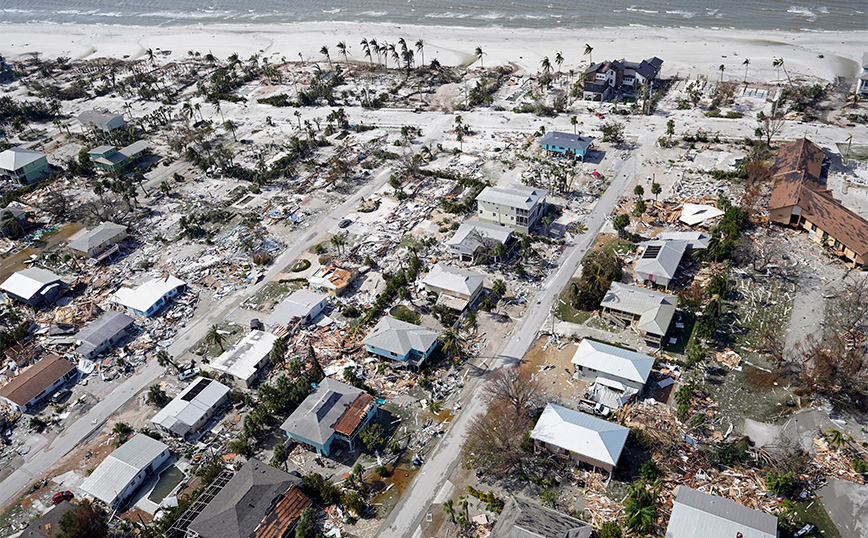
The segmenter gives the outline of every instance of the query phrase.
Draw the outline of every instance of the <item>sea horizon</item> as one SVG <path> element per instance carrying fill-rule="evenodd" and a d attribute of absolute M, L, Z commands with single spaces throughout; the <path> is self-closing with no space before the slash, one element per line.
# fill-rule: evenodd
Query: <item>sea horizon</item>
<path fill-rule="evenodd" d="M 832 0 L 818 4 L 795 1 L 778 2 L 758 1 L 743 3 L 736 0 L 720 0 L 705 4 L 689 0 L 650 0 L 578 5 L 564 0 L 552 0 L 540 4 L 527 1 L 491 0 L 444 2 L 437 0 L 409 0 L 403 3 L 392 0 L 335 0 L 325 3 L 312 0 L 295 0 L 283 3 L 266 0 L 248 3 L 242 10 L 237 2 L 226 0 L 211 0 L 205 3 L 188 0 L 144 0 L 131 4 L 100 0 L 71 1 L 45 0 L 4 0 L 0 6 L 0 19 L 5 24 L 63 24 L 148 27 L 265 25 L 303 23 L 368 23 L 441 27 L 528 29 L 600 29 L 621 27 L 692 28 L 813 32 L 868 30 L 866 4 L 859 0 Z"/>

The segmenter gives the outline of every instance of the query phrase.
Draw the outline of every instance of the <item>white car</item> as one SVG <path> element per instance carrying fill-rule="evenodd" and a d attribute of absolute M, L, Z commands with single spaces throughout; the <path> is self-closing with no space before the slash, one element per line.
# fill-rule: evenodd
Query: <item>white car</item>
<path fill-rule="evenodd" d="M 184 381 L 193 377 L 197 376 L 200 372 L 200 368 L 194 367 L 195 368 L 188 369 L 181 372 L 178 377 L 179 381 Z"/>

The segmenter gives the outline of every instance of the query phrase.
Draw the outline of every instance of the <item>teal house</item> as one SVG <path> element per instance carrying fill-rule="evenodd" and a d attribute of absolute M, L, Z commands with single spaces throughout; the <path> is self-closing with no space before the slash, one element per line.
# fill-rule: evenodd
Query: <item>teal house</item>
<path fill-rule="evenodd" d="M 360 431 L 377 415 L 377 405 L 374 397 L 360 389 L 334 379 L 326 377 L 281 426 L 287 437 L 322 456 L 329 456 L 334 447 L 342 447 L 354 452 Z"/>
<path fill-rule="evenodd" d="M 89 151 L 88 154 L 96 167 L 108 171 L 113 171 L 124 168 L 128 165 L 138 160 L 148 147 L 147 141 L 139 140 L 119 150 L 113 146 L 105 145 L 97 147 Z"/>
<path fill-rule="evenodd" d="M 417 366 L 421 365 L 436 348 L 438 339 L 438 332 L 387 316 L 382 318 L 366 337 L 363 342 L 368 352 L 390 360 L 402 362 Z"/>
<path fill-rule="evenodd" d="M 553 131 L 545 134 L 540 141 L 540 145 L 548 152 L 573 159 L 583 161 L 591 146 L 594 140 L 593 138 L 574 134 Z"/>

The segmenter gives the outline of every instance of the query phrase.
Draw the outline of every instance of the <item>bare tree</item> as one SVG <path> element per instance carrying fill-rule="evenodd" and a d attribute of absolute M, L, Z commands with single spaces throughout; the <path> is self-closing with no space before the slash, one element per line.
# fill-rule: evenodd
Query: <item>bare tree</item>
<path fill-rule="evenodd" d="M 826 328 L 830 336 L 843 340 L 850 347 L 856 347 L 864 336 L 864 331 L 868 317 L 868 277 L 861 275 L 851 275 L 845 282 L 842 288 L 834 298 L 828 303 L 827 310 L 828 321 Z"/>
<path fill-rule="evenodd" d="M 473 419 L 468 428 L 463 447 L 464 463 L 470 468 L 479 469 L 488 474 L 501 475 L 507 472 L 520 470 L 524 461 L 529 455 L 523 446 L 526 436 L 532 425 L 530 417 L 526 410 L 517 411 L 507 400 L 495 400 L 486 413 Z"/>
<path fill-rule="evenodd" d="M 493 405 L 499 401 L 507 402 L 516 413 L 525 413 L 542 402 L 544 398 L 544 393 L 538 381 L 528 372 L 515 367 L 504 367 L 492 373 L 484 389 L 486 394 L 491 400 Z"/>
<path fill-rule="evenodd" d="M 757 115 L 758 126 L 755 133 L 759 137 L 765 137 L 767 145 L 771 146 L 771 140 L 781 132 L 785 124 L 784 116 L 777 108 L 777 102 L 775 102 L 772 107 L 771 113 L 768 115 L 761 111 Z"/>

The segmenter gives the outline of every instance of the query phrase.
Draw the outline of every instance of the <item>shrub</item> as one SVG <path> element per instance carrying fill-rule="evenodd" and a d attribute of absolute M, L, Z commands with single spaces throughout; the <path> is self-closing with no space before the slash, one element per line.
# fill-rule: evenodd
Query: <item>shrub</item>
<path fill-rule="evenodd" d="M 775 495 L 782 495 L 792 490 L 795 485 L 795 478 L 793 473 L 791 472 L 780 474 L 773 472 L 769 472 L 766 476 L 765 483 L 770 492 Z"/>
<path fill-rule="evenodd" d="M 386 466 L 382 465 L 377 465 L 374 469 L 375 473 L 382 478 L 384 478 L 388 476 L 388 470 Z"/>

